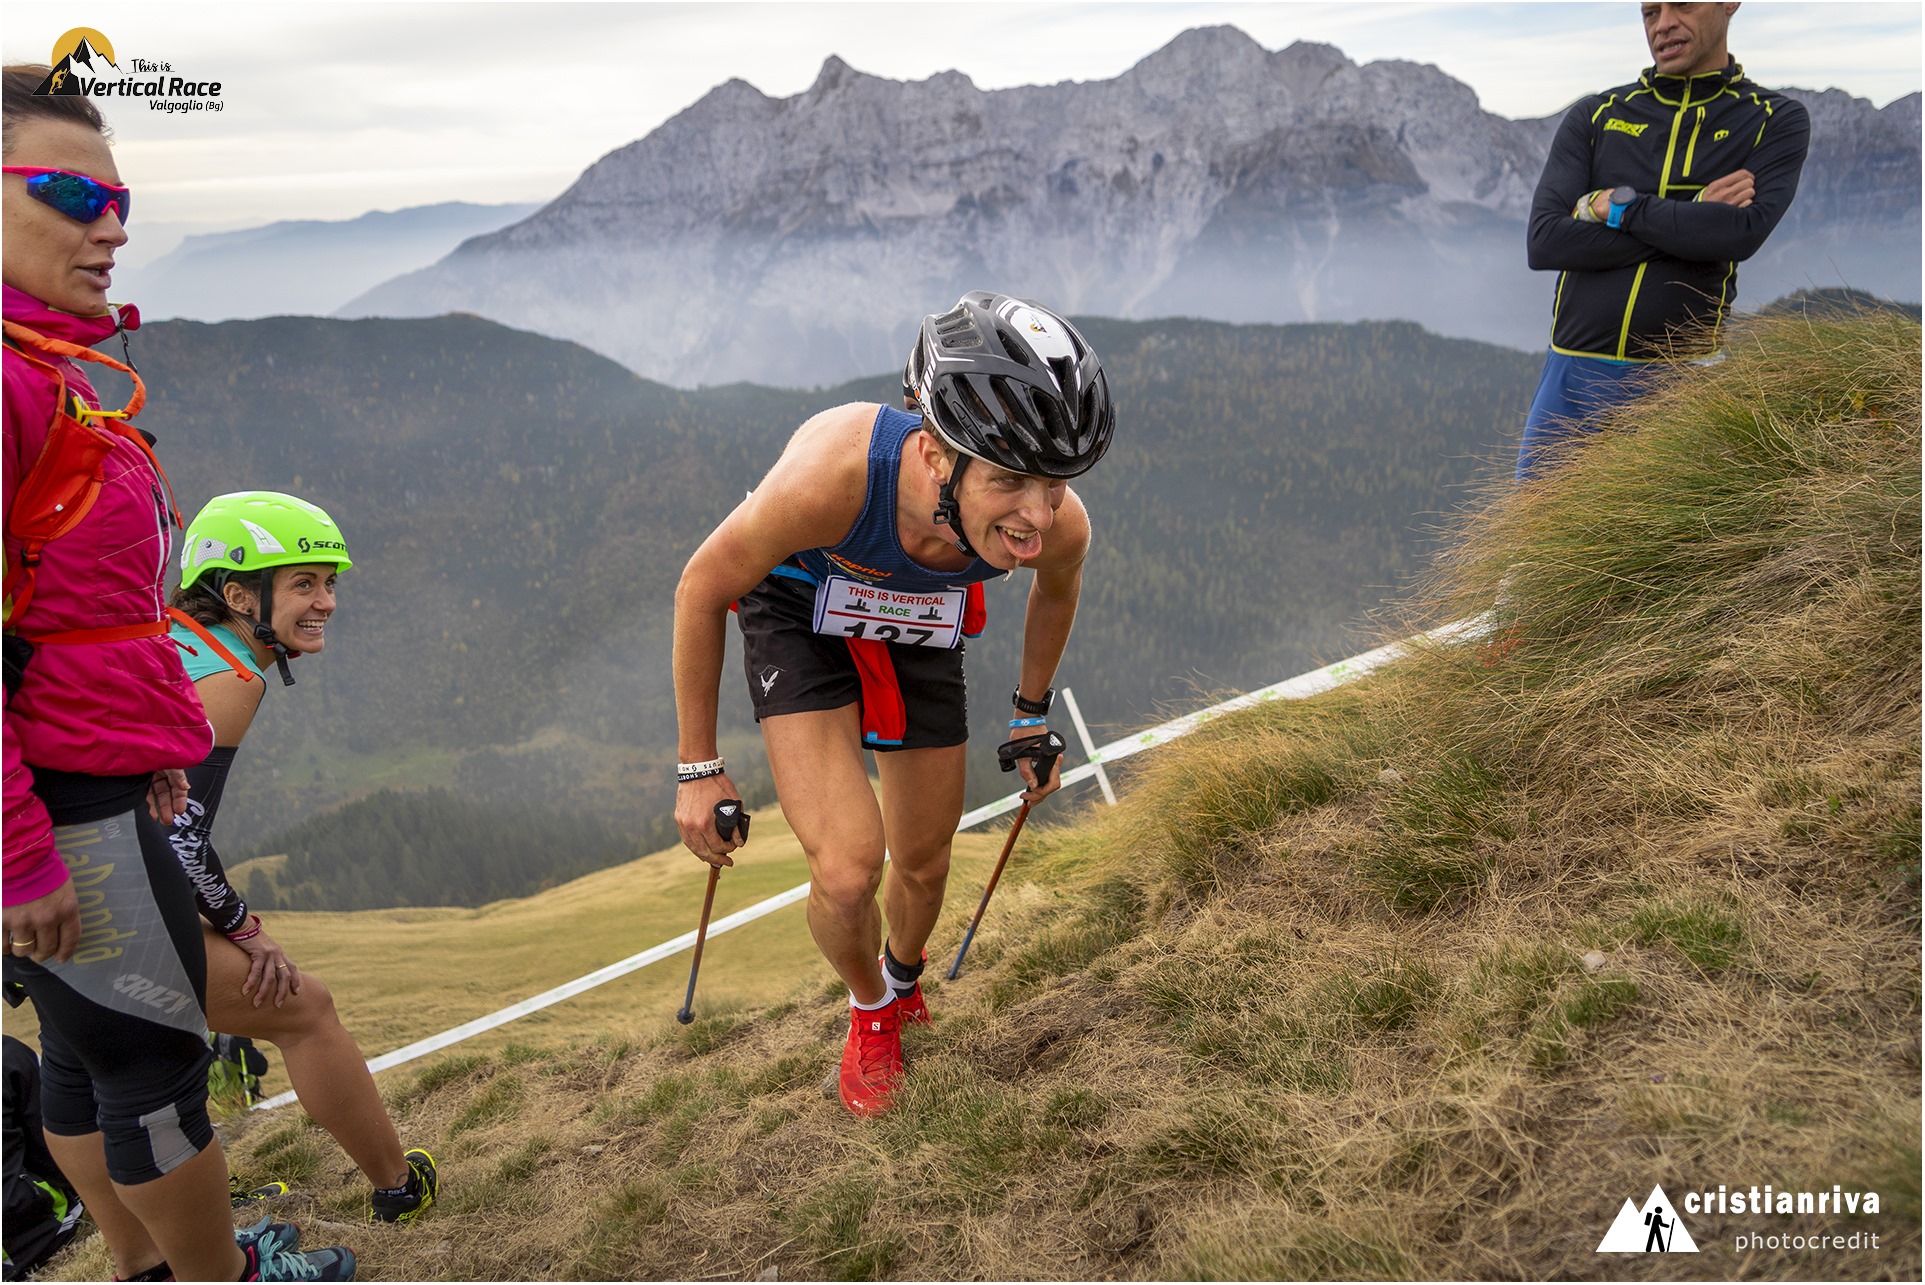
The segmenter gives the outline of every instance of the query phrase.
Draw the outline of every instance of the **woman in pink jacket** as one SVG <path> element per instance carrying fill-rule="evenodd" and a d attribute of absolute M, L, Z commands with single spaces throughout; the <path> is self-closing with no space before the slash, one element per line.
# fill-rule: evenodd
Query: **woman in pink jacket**
<path fill-rule="evenodd" d="M 139 383 L 125 411 L 102 410 L 81 363 L 119 365 L 87 350 L 138 320 L 106 303 L 111 271 L 129 207 L 98 113 L 85 98 L 38 94 L 48 68 L 4 69 L 4 462 L 5 537 L 4 978 L 25 988 L 39 1016 L 43 1063 L 43 1122 L 50 1150 L 79 1191 L 112 1191 L 96 1214 L 122 1277 L 201 1279 L 350 1279 L 355 1261 L 344 1249 L 292 1253 L 293 1228 L 267 1223 L 237 1242 L 229 1213 L 226 1162 L 207 1115 L 203 955 L 193 892 L 161 826 L 186 806 L 185 767 L 201 762 L 213 743 L 210 726 L 165 628 L 162 582 L 176 516 L 150 441 L 129 422 L 145 397 Z"/>

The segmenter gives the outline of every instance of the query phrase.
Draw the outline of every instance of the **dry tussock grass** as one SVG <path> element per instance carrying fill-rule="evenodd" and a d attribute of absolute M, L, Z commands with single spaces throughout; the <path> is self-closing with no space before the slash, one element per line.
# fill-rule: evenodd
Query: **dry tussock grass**
<path fill-rule="evenodd" d="M 1760 326 L 1735 337 L 1725 366 L 1687 372 L 1551 480 L 1497 500 L 1469 523 L 1425 601 L 1439 618 L 1497 604 L 1490 641 L 1443 648 L 1308 705 L 1254 709 L 1154 755 L 1120 804 L 1026 838 L 958 983 L 930 982 L 935 1029 L 907 1033 L 910 1072 L 895 1114 L 858 1124 L 822 1095 L 847 1020 L 840 993 L 811 982 L 776 1008 L 707 1015 L 693 1027 L 612 1021 L 597 1041 L 447 1060 L 391 1095 L 406 1137 L 435 1139 L 447 1181 L 443 1206 L 419 1228 L 348 1231 L 372 1278 L 1918 1278 L 1920 1263 L 1918 326 L 1871 320 Z M 1622 1201 L 1718 1186 L 1878 1190 L 1884 1211 L 1871 1217 L 1687 1215 L 1698 1256 L 1606 1256 L 1593 1251 Z M 306 1155 L 310 1178 L 285 1208 L 333 1234 L 362 1198 L 341 1157 L 280 1121 L 245 1121 L 231 1132 L 240 1167 L 263 1176 Z M 1733 1252 L 1740 1232 L 1878 1231 L 1878 1252 Z M 936 941 L 952 950 L 975 899 L 960 885 Z"/>

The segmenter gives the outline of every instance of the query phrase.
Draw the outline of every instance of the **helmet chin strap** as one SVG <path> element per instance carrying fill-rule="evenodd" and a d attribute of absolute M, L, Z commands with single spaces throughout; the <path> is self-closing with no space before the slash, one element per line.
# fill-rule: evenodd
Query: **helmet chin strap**
<path fill-rule="evenodd" d="M 269 625 L 249 618 L 254 637 L 271 648 L 284 686 L 294 685 L 295 680 L 290 671 L 289 662 L 290 650 L 280 642 Z"/>
<path fill-rule="evenodd" d="M 289 664 L 290 651 L 277 637 L 268 621 L 272 619 L 272 590 L 273 568 L 267 568 L 261 574 L 259 618 L 236 612 L 250 627 L 254 638 L 271 649 L 284 687 L 294 685 L 295 680 L 290 671 Z"/>
<path fill-rule="evenodd" d="M 980 554 L 972 547 L 963 531 L 959 502 L 956 497 L 955 490 L 966 466 L 972 457 L 965 453 L 958 452 L 956 462 L 948 478 L 939 485 L 938 503 L 933 515 L 933 520 L 936 524 L 949 526 L 955 545 L 960 551 L 973 558 L 980 558 Z"/>

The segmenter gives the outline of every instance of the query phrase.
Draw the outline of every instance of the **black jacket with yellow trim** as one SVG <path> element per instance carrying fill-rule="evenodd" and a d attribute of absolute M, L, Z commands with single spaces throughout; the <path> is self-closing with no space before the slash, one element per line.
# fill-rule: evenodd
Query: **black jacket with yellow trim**
<path fill-rule="evenodd" d="M 1689 77 L 1660 76 L 1648 68 L 1637 82 L 1579 100 L 1561 122 L 1534 198 L 1527 239 L 1530 268 L 1560 271 L 1553 312 L 1552 348 L 1571 355 L 1646 361 L 1716 346 L 1715 332 L 1736 292 L 1736 264 L 1760 250 L 1795 196 L 1809 138 L 1809 119 L 1803 104 L 1750 82 L 1734 60 L 1720 71 Z M 1579 220 L 1572 212 L 1584 194 L 1627 184 L 1640 194 L 1624 213 L 1619 228 Z M 1749 207 L 1694 200 L 1707 184 L 1742 168 L 1754 173 L 1756 193 Z M 1684 350 L 1666 341 L 1681 332 L 1692 336 Z"/>

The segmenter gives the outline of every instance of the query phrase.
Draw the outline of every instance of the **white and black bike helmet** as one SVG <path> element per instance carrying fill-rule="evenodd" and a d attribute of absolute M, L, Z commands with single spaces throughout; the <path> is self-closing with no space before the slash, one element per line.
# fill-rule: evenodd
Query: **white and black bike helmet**
<path fill-rule="evenodd" d="M 973 554 L 960 528 L 954 491 L 969 458 L 976 458 L 1016 472 L 1056 479 L 1075 478 L 1093 467 L 1109 448 L 1116 418 L 1101 361 L 1073 326 L 1058 315 L 1034 303 L 993 292 L 977 291 L 965 294 L 949 312 L 925 317 L 903 374 L 904 403 L 962 455 L 942 490 L 935 520 L 950 525 L 960 549 Z"/>

